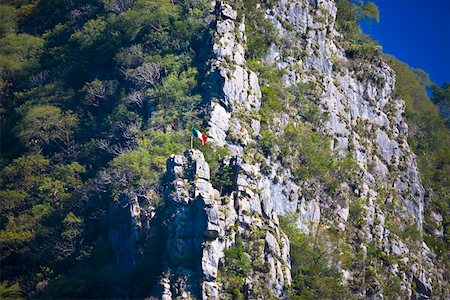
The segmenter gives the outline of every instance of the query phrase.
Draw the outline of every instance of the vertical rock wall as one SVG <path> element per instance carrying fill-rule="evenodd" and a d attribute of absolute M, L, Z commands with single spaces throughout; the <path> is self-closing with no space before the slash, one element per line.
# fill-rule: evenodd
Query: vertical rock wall
<path fill-rule="evenodd" d="M 274 43 L 270 46 L 266 56 L 266 63 L 272 64 L 286 72 L 284 84 L 288 87 L 303 83 L 314 83 L 322 113 L 329 116 L 319 129 L 327 132 L 335 142 L 330 146 L 343 156 L 349 151 L 361 169 L 360 186 L 351 192 L 365 203 L 365 225 L 357 234 L 358 245 L 353 245 L 365 251 L 370 243 L 389 255 L 393 255 L 403 260 L 402 264 L 395 263 L 388 268 L 393 275 L 402 278 L 401 289 L 410 297 L 419 280 L 423 296 L 432 293 L 432 281 L 442 282 L 442 275 L 432 263 L 432 254 L 424 243 L 416 241 L 405 243 L 398 235 L 391 232 L 390 228 L 398 226 L 403 229 L 413 224 L 422 231 L 424 192 L 414 155 L 407 144 L 408 128 L 404 120 L 404 103 L 395 92 L 395 74 L 381 57 L 373 61 L 348 59 L 342 46 L 343 36 L 335 30 L 336 9 L 334 1 L 279 0 L 266 13 L 266 18 L 272 21 L 278 33 Z M 238 176 L 238 189 L 258 189 L 257 193 L 251 192 L 252 199 L 258 199 L 262 207 L 273 209 L 279 214 L 294 213 L 298 215 L 298 226 L 306 232 L 318 224 L 332 224 L 344 232 L 348 226 L 350 197 L 339 203 L 320 194 L 305 197 L 297 183 L 293 181 L 291 170 L 285 168 L 277 161 L 268 158 L 267 163 L 272 169 L 262 174 L 260 165 L 247 162 L 244 154 L 248 145 L 257 140 L 260 128 L 259 120 L 253 117 L 261 105 L 258 78 L 245 64 L 245 16 L 239 16 L 226 1 L 217 1 L 217 21 L 214 39 L 212 71 L 220 75 L 218 85 L 222 84 L 222 95 L 212 100 L 208 134 L 219 145 L 228 147 L 238 158 L 238 163 L 242 171 Z M 382 290 L 380 286 L 374 288 L 366 297 L 382 297 Z M 278 122 L 282 128 L 289 122 L 296 122 L 287 116 L 280 116 Z M 323 209 L 333 210 L 331 216 L 323 216 Z M 245 200 L 239 198 L 241 205 L 246 206 Z"/>
<path fill-rule="evenodd" d="M 200 150 L 187 150 L 183 156 L 172 156 L 167 165 L 169 184 L 165 196 L 169 210 L 167 233 L 168 237 L 166 254 L 165 273 L 161 281 L 160 295 L 165 299 L 172 297 L 214 299 L 219 299 L 219 295 L 224 294 L 222 287 L 224 283 L 219 277 L 219 266 L 224 265 L 224 250 L 234 244 L 234 240 L 238 236 L 248 243 L 258 244 L 258 248 L 254 248 L 254 255 L 250 258 L 251 262 L 262 259 L 262 264 L 268 263 L 267 271 L 253 271 L 253 277 L 246 279 L 248 297 L 254 293 L 253 289 L 257 286 L 261 289 L 260 282 L 269 284 L 263 288 L 277 296 L 282 296 L 285 288 L 290 284 L 289 261 L 289 244 L 286 238 L 278 228 L 278 220 L 274 211 L 270 208 L 262 208 L 259 198 L 250 190 L 252 174 L 258 171 L 247 168 L 245 177 L 238 177 L 238 189 L 229 196 L 221 197 L 219 192 L 210 183 L 209 167 Z M 257 230 L 259 233 L 258 237 L 252 236 Z"/>
<path fill-rule="evenodd" d="M 108 218 L 109 228 L 108 237 L 111 244 L 115 259 L 119 272 L 125 274 L 135 266 L 138 254 L 141 254 L 143 249 L 137 245 L 141 236 L 141 230 L 148 228 L 150 220 L 154 217 L 154 207 L 144 204 L 145 199 L 140 202 L 137 196 L 133 194 L 122 194 L 117 202 L 113 203 L 110 208 Z"/>
<path fill-rule="evenodd" d="M 205 161 L 202 153 L 197 150 L 189 150 L 182 156 L 172 156 L 167 165 L 167 179 L 169 183 L 165 197 L 169 210 L 169 216 L 167 230 L 168 239 L 165 262 L 166 275 L 163 281 L 165 297 L 197 298 L 206 293 L 217 295 L 217 286 L 214 281 L 217 277 L 217 272 L 219 260 L 223 255 L 223 249 L 226 242 L 222 240 L 225 235 L 226 224 L 224 214 L 226 207 L 222 205 L 218 191 L 213 188 L 210 182 L 209 166 Z"/>
<path fill-rule="evenodd" d="M 234 189 L 229 195 L 221 194 L 212 187 L 208 164 L 199 150 L 187 150 L 183 156 L 172 156 L 167 163 L 167 188 L 164 196 L 167 208 L 167 240 L 164 273 L 159 284 L 159 295 L 162 299 L 183 298 L 217 299 L 229 296 L 223 272 L 225 263 L 224 250 L 233 246 L 237 238 L 242 239 L 253 271 L 244 283 L 245 297 L 249 299 L 284 298 L 291 283 L 289 241 L 280 229 L 278 215 L 297 214 L 297 226 L 307 233 L 319 226 L 335 226 L 340 232 L 352 232 L 352 247 L 359 248 L 366 256 L 369 243 L 396 260 L 383 266 L 393 276 L 400 278 L 403 295 L 427 298 L 443 280 L 440 270 L 433 264 L 433 255 L 423 241 L 408 242 L 392 232 L 386 224 L 396 221 L 399 226 L 416 222 L 416 226 L 421 229 L 423 221 L 423 203 L 424 193 L 414 156 L 406 140 L 408 129 L 404 119 L 404 103 L 394 92 L 395 74 L 381 58 L 375 61 L 351 60 L 347 58 L 341 44 L 343 37 L 335 29 L 336 8 L 333 0 L 279 0 L 266 13 L 266 18 L 272 21 L 278 33 L 265 58 L 267 63 L 285 71 L 284 82 L 287 87 L 303 83 L 314 83 L 322 114 L 329 116 L 317 130 L 326 132 L 334 141 L 330 147 L 340 155 L 350 153 L 361 169 L 359 186 L 354 187 L 344 184 L 341 188 L 354 196 L 338 200 L 321 193 L 304 193 L 302 184 L 294 180 L 291 171 L 275 159 L 267 156 L 265 164 L 271 167 L 263 172 L 261 164 L 254 162 L 248 148 L 258 142 L 261 124 L 257 115 L 261 105 L 261 94 L 258 75 L 249 69 L 245 57 L 246 37 L 245 16 L 240 16 L 228 1 L 213 1 L 214 15 L 209 81 L 212 90 L 207 109 L 208 135 L 211 144 L 228 148 L 232 154 L 228 164 L 235 170 Z M 134 265 L 133 252 L 128 252 L 136 238 L 132 227 L 138 226 L 133 201 L 127 200 L 127 222 L 133 226 L 124 225 L 113 227 L 110 236 L 118 257 L 124 256 L 124 267 Z M 354 229 L 349 221 L 349 206 L 355 197 L 364 201 L 364 226 Z M 382 287 L 375 279 L 375 284 L 359 296 L 376 299 L 382 298 Z M 274 120 L 281 133 L 288 122 L 297 122 L 286 115 L 280 115 Z M 351 280 L 355 275 L 352 271 L 343 269 L 344 279 Z M 111 219 L 121 218 L 118 210 L 112 209 Z"/>
<path fill-rule="evenodd" d="M 361 169 L 362 184 L 356 192 L 359 197 L 365 200 L 367 212 L 366 219 L 367 223 L 359 234 L 361 241 L 360 247 L 365 248 L 369 243 L 373 243 L 387 254 L 392 254 L 407 261 L 404 265 L 392 264 L 390 271 L 402 279 L 402 288 L 410 297 L 418 279 L 422 288 L 418 293 L 428 297 L 432 290 L 432 277 L 437 285 L 443 279 L 432 262 L 432 255 L 425 243 L 404 243 L 386 227 L 386 218 L 390 223 L 394 218 L 397 225 L 402 226 L 415 221 L 420 231 L 422 230 L 423 218 L 424 192 L 414 155 L 410 149 L 407 140 L 408 128 L 404 120 L 404 103 L 395 92 L 395 75 L 391 68 L 380 58 L 370 61 L 359 59 L 348 59 L 342 46 L 343 36 L 334 29 L 336 10 L 334 1 L 326 0 L 318 1 L 317 7 L 306 1 L 290 1 L 280 0 L 267 15 L 277 29 L 279 39 L 272 44 L 266 56 L 266 61 L 286 71 L 285 80 L 287 86 L 311 82 L 316 83 L 322 112 L 330 116 L 324 124 L 324 128 L 335 140 L 333 148 L 344 153 L 349 151 Z M 335 210 L 338 217 L 338 228 L 345 228 L 348 216 L 345 206 Z M 311 205 L 316 206 L 317 202 L 312 198 Z M 391 211 L 386 210 L 387 206 L 394 207 Z M 287 46 L 283 40 L 292 41 Z M 302 58 L 297 58 L 299 52 L 303 54 Z M 319 214 L 316 219 L 325 218 Z M 379 289 L 376 295 L 382 296 Z M 304 216 L 300 212 L 300 220 Z"/>

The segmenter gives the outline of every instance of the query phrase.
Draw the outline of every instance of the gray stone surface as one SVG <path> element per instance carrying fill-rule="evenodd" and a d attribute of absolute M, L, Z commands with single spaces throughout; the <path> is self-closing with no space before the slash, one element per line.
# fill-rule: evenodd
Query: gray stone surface
<path fill-rule="evenodd" d="M 273 235 L 273 234 L 268 231 L 267 230 L 265 239 L 266 245 L 270 253 L 271 253 L 274 255 L 279 256 L 281 255 L 280 248 L 276 239 Z"/>
<path fill-rule="evenodd" d="M 186 293 L 207 299 L 218 299 L 224 291 L 218 278 L 224 249 L 233 245 L 238 234 L 246 244 L 252 243 L 252 235 L 263 230 L 264 244 L 262 248 L 255 248 L 256 256 L 268 267 L 267 272 L 256 272 L 245 280 L 245 298 L 258 299 L 254 293 L 263 282 L 267 291 L 279 298 L 285 298 L 286 287 L 291 284 L 289 242 L 280 229 L 278 215 L 295 214 L 297 225 L 303 232 L 313 234 L 323 227 L 334 226 L 343 234 L 351 223 L 350 204 L 357 199 L 362 203 L 363 224 L 356 230 L 355 239 L 361 243 L 352 245 L 367 254 L 368 244 L 374 245 L 384 252 L 398 257 L 401 263 L 390 265 L 388 270 L 401 279 L 400 287 L 410 299 L 413 295 L 413 280 L 419 292 L 426 296 L 432 291 L 432 278 L 438 278 L 432 252 L 425 246 L 419 251 L 391 232 L 387 227 L 392 217 L 383 211 L 383 204 L 395 206 L 397 210 L 394 216 L 417 221 L 420 230 L 423 218 L 424 192 L 415 160 L 406 140 L 408 129 L 404 119 L 404 103 L 394 92 L 395 74 L 384 61 L 367 62 L 348 59 L 340 43 L 341 34 L 334 29 L 336 13 L 335 1 L 279 0 L 266 13 L 266 18 L 273 23 L 278 32 L 265 57 L 267 62 L 284 71 L 285 86 L 294 86 L 300 83 L 311 83 L 315 85 L 313 98 L 328 117 L 314 129 L 332 136 L 333 144 L 329 146 L 338 156 L 351 155 L 360 168 L 358 183 L 347 182 L 339 188 L 344 193 L 334 197 L 323 192 L 319 183 L 295 180 L 292 170 L 279 162 L 275 156 L 256 159 L 250 151 L 258 141 L 262 125 L 257 117 L 261 104 L 261 90 L 258 75 L 249 69 L 245 57 L 246 37 L 245 16 L 239 16 L 229 1 L 216 1 L 215 23 L 209 73 L 215 94 L 208 101 L 206 112 L 211 146 L 225 146 L 232 154 L 225 159 L 239 172 L 233 190 L 229 195 L 222 195 L 212 187 L 208 168 L 200 151 L 189 151 L 183 156 L 173 156 L 168 163 L 168 174 L 172 184 L 166 200 L 173 205 L 173 218 L 169 224 L 168 265 L 173 271 L 169 282 L 171 297 L 183 297 Z M 186 273 L 176 266 L 176 259 L 183 254 L 192 254 L 202 265 Z M 274 117 L 272 131 L 281 135 L 286 124 L 299 121 L 293 112 Z M 382 285 L 377 278 L 373 283 L 370 299 L 382 297 Z M 345 281 L 351 281 L 355 273 L 351 270 L 342 270 Z M 184 178 L 193 169 L 194 178 Z M 422 262 L 410 268 L 411 262 Z M 256 258 L 247 253 L 251 261 Z"/>

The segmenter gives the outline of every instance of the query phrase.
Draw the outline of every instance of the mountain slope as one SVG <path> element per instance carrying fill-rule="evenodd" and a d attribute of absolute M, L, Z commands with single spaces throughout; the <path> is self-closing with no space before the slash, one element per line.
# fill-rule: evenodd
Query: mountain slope
<path fill-rule="evenodd" d="M 372 3 L 353 4 L 349 1 L 201 1 L 136 0 L 64 1 L 2 1 L 0 11 L 7 19 L 0 29 L 2 113 L 2 216 L 0 238 L 2 249 L 2 297 L 83 298 L 242 298 L 416 298 L 448 298 L 447 251 L 448 199 L 448 131 L 417 77 L 407 67 L 389 57 L 383 57 L 379 47 L 359 29 L 358 22 L 365 18 L 379 18 L 377 9 Z M 195 126 L 210 137 L 205 147 L 194 140 L 196 150 L 189 150 L 191 126 Z"/>

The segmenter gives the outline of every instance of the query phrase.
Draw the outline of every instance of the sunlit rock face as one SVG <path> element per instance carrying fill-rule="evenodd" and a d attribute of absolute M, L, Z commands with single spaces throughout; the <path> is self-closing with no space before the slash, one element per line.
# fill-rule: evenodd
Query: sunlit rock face
<path fill-rule="evenodd" d="M 360 234 L 364 245 L 372 242 L 387 253 L 391 253 L 399 257 L 410 256 L 423 262 L 419 268 L 415 264 L 392 269 L 402 279 L 402 288 L 408 295 L 412 295 L 417 277 L 422 277 L 420 286 L 427 287 L 417 294 L 430 295 L 432 288 L 432 277 L 436 281 L 442 280 L 442 275 L 436 275 L 431 260 L 422 257 L 422 245 L 418 245 L 419 250 L 412 253 L 406 244 L 402 243 L 385 225 L 386 218 L 396 218 L 399 223 L 412 219 L 422 232 L 424 193 L 414 155 L 407 142 L 408 128 L 404 119 L 404 103 L 395 92 L 395 73 L 381 58 L 375 61 L 351 60 L 347 58 L 341 44 L 343 37 L 334 27 L 336 16 L 335 1 L 318 1 L 318 9 L 306 1 L 280 1 L 267 14 L 279 32 L 280 39 L 271 45 L 266 56 L 266 61 L 286 71 L 285 84 L 291 86 L 301 83 L 315 82 L 322 112 L 329 116 L 322 126 L 334 139 L 333 148 L 342 153 L 349 152 L 362 170 L 360 186 L 356 192 L 360 198 L 365 199 L 367 211 L 366 224 Z M 318 223 L 324 217 L 320 209 L 327 205 L 317 205 L 317 199 L 302 199 L 297 209 L 299 213 L 299 225 L 307 229 L 304 223 Z M 337 228 L 345 229 L 348 216 L 348 210 L 345 204 L 335 206 Z M 280 212 L 291 211 L 296 207 L 287 203 L 283 205 L 276 205 Z M 385 209 L 386 205 L 396 206 L 391 212 Z M 304 54 L 302 59 L 295 58 L 300 50 Z M 282 43 L 283 39 L 293 42 L 287 45 Z M 382 296 L 382 291 L 378 290 L 374 295 Z M 302 35 L 302 39 L 294 38 Z"/>
<path fill-rule="evenodd" d="M 333 227 L 348 248 L 360 252 L 363 262 L 372 251 L 384 256 L 377 261 L 386 273 L 374 275 L 371 284 L 360 288 L 355 296 L 372 299 L 382 299 L 386 274 L 399 278 L 401 297 L 427 299 L 434 293 L 439 298 L 438 288 L 444 282 L 442 270 L 433 264 L 434 256 L 422 239 L 424 192 L 414 155 L 407 142 L 408 128 L 404 119 L 404 102 L 395 92 L 395 73 L 380 57 L 371 61 L 347 58 L 342 45 L 343 37 L 335 28 L 336 6 L 332 0 L 279 0 L 264 11 L 265 18 L 273 24 L 277 35 L 265 54 L 264 63 L 283 71 L 283 83 L 286 88 L 302 84 L 314 86 L 312 93 L 324 119 L 313 129 L 330 137 L 330 149 L 337 157 L 349 156 L 359 167 L 357 178 L 340 184 L 338 194 L 330 194 L 313 181 L 295 179 L 293 167 L 286 167 L 278 157 L 265 156 L 262 162 L 255 159 L 253 150 L 260 141 L 262 123 L 259 114 L 263 106 L 259 74 L 250 69 L 246 56 L 247 38 L 246 19 L 235 5 L 236 1 L 212 1 L 211 43 L 208 78 L 209 96 L 205 102 L 205 120 L 209 145 L 228 148 L 230 155 L 224 160 L 234 173 L 232 192 L 223 193 L 213 187 L 209 166 L 201 151 L 193 149 L 167 160 L 166 188 L 164 197 L 167 208 L 166 231 L 167 239 L 164 268 L 157 290 L 162 299 L 183 298 L 220 299 L 230 297 L 225 276 L 225 254 L 240 238 L 247 248 L 246 256 L 252 268 L 252 275 L 244 278 L 243 290 L 247 299 L 287 298 L 291 280 L 290 244 L 280 225 L 279 216 L 294 215 L 296 226 L 306 234 L 314 235 Z M 274 116 L 271 130 L 279 138 L 289 123 L 297 125 L 296 111 Z M 352 282 L 362 271 L 349 268 L 337 261 L 345 282 Z M 361 219 L 357 227 L 352 220 L 351 206 L 356 202 L 361 203 Z M 398 232 L 408 228 L 419 229 L 417 240 L 410 240 Z M 133 255 L 118 248 L 116 253 L 124 253 L 126 265 L 133 265 Z M 130 201 L 129 220 L 135 220 L 134 201 Z M 115 229 L 112 239 L 116 240 L 121 229 Z"/>

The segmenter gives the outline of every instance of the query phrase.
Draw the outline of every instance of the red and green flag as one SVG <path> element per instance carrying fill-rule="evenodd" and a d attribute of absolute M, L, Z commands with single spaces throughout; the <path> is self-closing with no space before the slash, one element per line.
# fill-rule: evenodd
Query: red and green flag
<path fill-rule="evenodd" d="M 194 137 L 198 137 L 201 141 L 202 145 L 206 145 L 205 144 L 208 138 L 207 136 L 203 134 L 198 130 L 194 127 L 193 126 L 192 132 L 192 136 Z"/>

